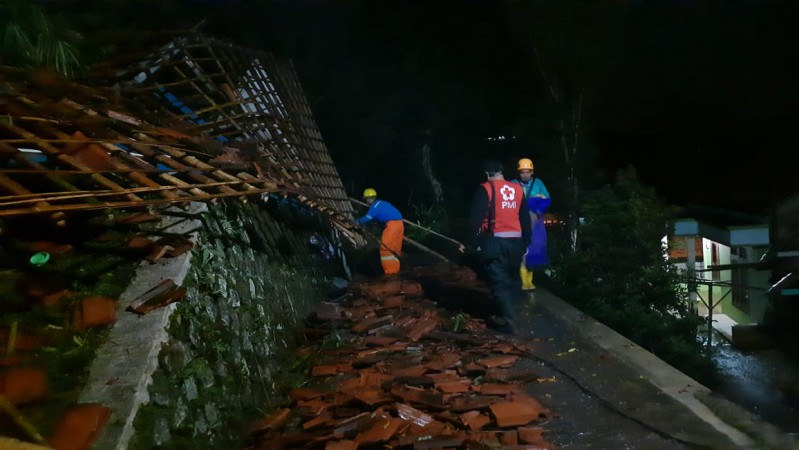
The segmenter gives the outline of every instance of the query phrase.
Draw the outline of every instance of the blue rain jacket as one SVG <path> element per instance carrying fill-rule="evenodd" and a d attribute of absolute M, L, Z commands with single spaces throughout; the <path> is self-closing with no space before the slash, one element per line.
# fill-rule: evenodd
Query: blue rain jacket
<path fill-rule="evenodd" d="M 542 216 L 552 201 L 550 198 L 532 197 L 528 199 L 528 207 L 531 211 L 536 213 L 538 217 L 533 227 L 530 242 L 524 257 L 524 263 L 526 268 L 531 269 L 549 264 L 547 252 L 547 237 L 546 228 Z"/>
<path fill-rule="evenodd" d="M 538 178 L 533 178 L 526 183 L 524 183 L 517 179 L 511 180 L 522 185 L 524 192 L 525 197 L 529 198 L 542 194 L 549 199 L 550 195 L 543 182 Z"/>
<path fill-rule="evenodd" d="M 394 206 L 387 202 L 382 200 L 376 200 L 374 201 L 365 215 L 357 219 L 358 224 L 365 224 L 372 221 L 383 223 L 394 220 L 402 220 L 402 215 Z"/>

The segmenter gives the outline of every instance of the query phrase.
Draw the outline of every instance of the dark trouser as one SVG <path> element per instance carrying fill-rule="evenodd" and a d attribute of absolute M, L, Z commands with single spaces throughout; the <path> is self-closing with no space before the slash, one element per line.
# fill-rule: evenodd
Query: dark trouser
<path fill-rule="evenodd" d="M 500 316 L 507 318 L 512 318 L 512 304 L 522 294 L 519 276 L 519 265 L 525 249 L 525 244 L 522 238 L 495 238 L 497 242 L 498 257 L 486 263 L 483 268 L 483 275 L 500 310 Z"/>

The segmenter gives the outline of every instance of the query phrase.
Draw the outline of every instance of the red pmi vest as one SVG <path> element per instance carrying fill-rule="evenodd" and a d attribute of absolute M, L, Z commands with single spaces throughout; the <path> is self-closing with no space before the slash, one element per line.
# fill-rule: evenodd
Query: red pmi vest
<path fill-rule="evenodd" d="M 494 236 L 506 238 L 522 236 L 521 225 L 519 219 L 519 211 L 524 200 L 523 188 L 519 183 L 503 180 L 496 180 L 483 183 L 482 186 L 486 189 L 490 206 L 492 195 L 492 189 L 491 184 L 495 184 L 493 190 L 498 195 L 494 203 L 494 215 L 495 221 L 493 231 Z M 488 214 L 487 212 L 483 225 L 483 229 L 488 229 Z"/>

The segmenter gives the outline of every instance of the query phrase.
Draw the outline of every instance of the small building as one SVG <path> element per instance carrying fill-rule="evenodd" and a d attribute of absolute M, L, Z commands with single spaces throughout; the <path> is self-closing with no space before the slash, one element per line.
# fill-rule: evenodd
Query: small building
<path fill-rule="evenodd" d="M 770 248 L 769 234 L 770 226 L 768 218 L 701 206 L 691 206 L 684 209 L 681 219 L 675 220 L 669 248 L 669 258 L 679 270 L 689 277 L 688 288 L 690 298 L 699 314 L 705 316 L 712 315 L 713 326 L 728 338 L 732 340 L 732 327 L 739 324 L 758 324 L 763 322 L 769 303 L 767 291 L 770 286 L 770 274 L 761 261 Z"/>

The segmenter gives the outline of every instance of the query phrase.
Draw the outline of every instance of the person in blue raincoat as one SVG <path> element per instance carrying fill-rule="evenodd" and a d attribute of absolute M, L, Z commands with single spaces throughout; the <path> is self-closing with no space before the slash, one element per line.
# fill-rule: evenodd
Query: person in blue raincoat
<path fill-rule="evenodd" d="M 528 158 L 523 158 L 518 161 L 517 170 L 519 177 L 516 181 L 522 185 L 531 220 L 532 231 L 529 245 L 520 265 L 520 276 L 523 290 L 532 291 L 536 288 L 533 282 L 534 268 L 544 266 L 549 263 L 546 242 L 547 238 L 545 225 L 542 216 L 551 203 L 551 198 L 543 182 L 538 178 L 534 176 L 534 166 L 532 160 Z"/>

